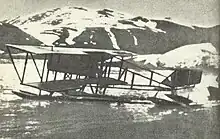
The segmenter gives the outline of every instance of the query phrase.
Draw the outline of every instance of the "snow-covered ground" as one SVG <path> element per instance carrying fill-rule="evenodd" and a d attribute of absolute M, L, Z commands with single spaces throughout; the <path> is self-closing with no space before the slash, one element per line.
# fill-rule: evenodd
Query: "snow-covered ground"
<path fill-rule="evenodd" d="M 202 43 L 200 44 L 194 44 L 183 46 L 179 48 L 175 49 L 164 54 L 141 55 L 136 56 L 135 61 L 144 61 L 143 64 L 145 64 L 145 65 L 149 63 L 155 66 L 157 66 L 158 61 L 163 67 L 179 67 L 184 68 L 182 67 L 192 68 L 199 67 L 197 66 L 213 67 L 217 68 L 218 66 L 218 54 L 214 46 L 210 43 Z"/>

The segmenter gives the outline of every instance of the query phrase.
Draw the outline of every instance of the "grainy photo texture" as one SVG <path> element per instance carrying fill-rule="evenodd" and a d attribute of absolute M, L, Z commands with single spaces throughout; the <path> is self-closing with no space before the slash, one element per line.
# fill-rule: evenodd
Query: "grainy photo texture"
<path fill-rule="evenodd" d="M 214 0 L 77 0 L 0 0 L 1 7 L 0 12 L 0 139 L 32 138 L 73 139 L 220 139 L 220 76 L 219 72 L 220 22 L 220 0 Z"/>

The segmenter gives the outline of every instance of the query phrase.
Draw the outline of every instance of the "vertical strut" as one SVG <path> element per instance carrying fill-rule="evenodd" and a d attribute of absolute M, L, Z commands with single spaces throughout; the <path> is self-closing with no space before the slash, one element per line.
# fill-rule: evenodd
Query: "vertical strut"
<path fill-rule="evenodd" d="M 153 76 L 153 72 L 151 72 L 150 82 L 149 84 L 151 87 Z"/>
<path fill-rule="evenodd" d="M 106 77 L 109 77 L 111 72 L 111 67 L 113 58 L 112 56 L 109 64 L 108 76 Z"/>
<path fill-rule="evenodd" d="M 41 83 L 43 81 L 43 77 L 45 69 L 46 63 L 47 55 L 45 55 L 44 60 L 42 72 L 41 79 Z"/>
<path fill-rule="evenodd" d="M 20 76 L 16 66 L 13 59 L 11 52 L 9 48 L 9 46 L 5 47 L 7 48 L 10 58 L 12 62 L 14 68 L 18 77 L 20 81 L 21 83 L 22 81 L 22 80 Z"/>
<path fill-rule="evenodd" d="M 45 55 L 44 60 L 42 72 L 41 77 L 41 81 L 39 82 L 43 82 L 43 77 L 45 69 L 46 63 L 47 55 Z M 41 96 L 41 89 L 39 92 L 39 96 Z M 52 95 L 51 92 L 50 95 Z"/>
<path fill-rule="evenodd" d="M 124 73 L 125 75 L 127 71 L 127 68 L 125 68 L 120 75 L 118 79 L 119 81 L 122 77 Z M 125 76 L 125 78 L 124 81 L 126 78 Z"/>
<path fill-rule="evenodd" d="M 49 73 L 49 69 L 47 69 L 46 80 L 47 81 L 48 81 Z"/>
<path fill-rule="evenodd" d="M 103 73 L 104 75 L 105 78 L 107 74 L 108 65 L 105 64 L 105 68 L 103 72 L 105 73 Z"/>
<path fill-rule="evenodd" d="M 106 85 L 103 91 L 103 94 L 104 96 L 107 89 L 107 87 Z"/>
<path fill-rule="evenodd" d="M 55 71 L 54 80 L 55 82 L 57 75 L 57 71 Z"/>
<path fill-rule="evenodd" d="M 81 90 L 83 92 L 85 89 L 86 85 L 84 85 L 80 88 L 80 92 Z"/>
<path fill-rule="evenodd" d="M 32 59 L 36 69 L 39 76 L 41 78 L 40 72 L 38 68 L 35 60 L 32 53 L 30 53 Z"/>
<path fill-rule="evenodd" d="M 26 70 L 28 58 L 28 54 L 27 52 L 25 59 L 24 67 L 22 77 L 21 83 L 23 84 Z"/>
<path fill-rule="evenodd" d="M 99 93 L 98 92 L 98 84 L 97 82 L 96 87 L 95 94 Z"/>
<path fill-rule="evenodd" d="M 91 84 L 89 84 L 92 92 L 94 94 L 95 93 Z"/>
<path fill-rule="evenodd" d="M 67 73 L 64 73 L 63 81 L 64 80 L 66 80 Z"/>
<path fill-rule="evenodd" d="M 121 72 L 123 64 L 123 56 L 122 58 L 119 71 L 118 80 L 120 80 L 121 76 Z"/>
<path fill-rule="evenodd" d="M 133 72 L 132 74 L 131 87 L 130 87 L 132 90 L 134 82 L 134 78 L 135 74 Z"/>
<path fill-rule="evenodd" d="M 126 67 L 125 71 L 126 69 L 124 77 L 124 81 L 126 81 L 127 73 L 127 69 Z"/>
<path fill-rule="evenodd" d="M 103 58 L 104 59 L 102 55 L 101 60 L 100 71 L 102 72 L 99 72 L 98 76 L 101 77 L 102 77 L 103 73 L 104 62 Z"/>

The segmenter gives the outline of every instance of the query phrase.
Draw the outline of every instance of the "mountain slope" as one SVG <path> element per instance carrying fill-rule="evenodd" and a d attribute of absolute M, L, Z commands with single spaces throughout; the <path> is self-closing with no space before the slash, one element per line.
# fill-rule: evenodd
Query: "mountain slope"
<path fill-rule="evenodd" d="M 59 38 L 58 35 L 62 28 L 67 28 L 70 35 L 66 41 L 73 47 L 89 47 L 105 49 L 121 49 L 143 54 L 162 54 L 184 45 L 203 43 L 210 43 L 218 49 L 219 44 L 219 34 L 220 26 L 216 26 L 211 28 L 204 28 L 193 26 L 187 26 L 179 24 L 169 20 L 157 20 L 149 19 L 139 16 L 134 16 L 109 9 L 97 10 L 80 7 L 66 7 L 62 8 L 57 8 L 37 14 L 29 15 L 25 17 L 18 17 L 6 22 L 16 26 L 40 40 L 45 44 L 50 45 Z"/>
<path fill-rule="evenodd" d="M 1 50 L 6 51 L 5 44 L 9 43 L 14 44 L 12 43 L 17 44 L 27 44 L 38 45 L 42 43 L 42 42 L 36 39 L 32 36 L 26 33 L 17 27 L 14 26 L 10 24 L 4 23 L 0 23 L 0 50 Z M 0 52 L 1 55 L 1 51 Z"/>

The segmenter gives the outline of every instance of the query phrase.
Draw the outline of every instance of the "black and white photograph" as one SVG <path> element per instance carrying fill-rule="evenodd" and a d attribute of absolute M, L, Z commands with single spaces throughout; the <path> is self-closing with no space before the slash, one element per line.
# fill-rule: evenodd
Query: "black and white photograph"
<path fill-rule="evenodd" d="M 0 0 L 1 7 L 0 12 L 0 139 L 105 139 L 220 139 L 220 56 L 219 52 L 220 44 L 220 0 L 215 0 Z"/>

